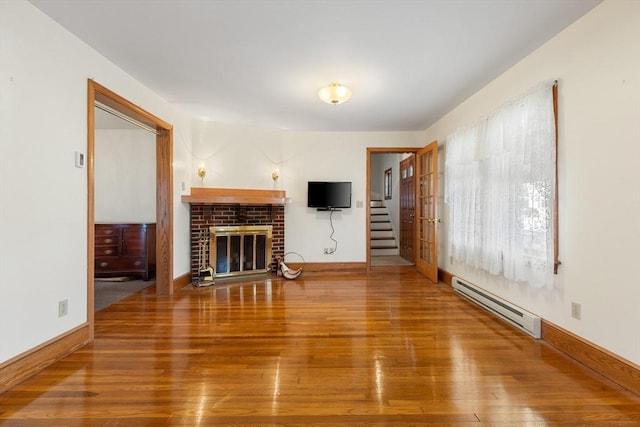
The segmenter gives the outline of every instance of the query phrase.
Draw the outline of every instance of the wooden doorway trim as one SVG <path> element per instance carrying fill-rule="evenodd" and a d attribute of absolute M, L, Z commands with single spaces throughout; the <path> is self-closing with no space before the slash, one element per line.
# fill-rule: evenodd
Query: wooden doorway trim
<path fill-rule="evenodd" d="M 421 147 L 367 147 L 366 166 L 366 216 L 365 220 L 366 222 L 365 226 L 366 230 L 365 236 L 366 240 L 366 271 L 371 273 L 371 234 L 369 225 L 371 213 L 370 207 L 371 201 L 371 158 L 372 154 L 416 153 Z M 415 252 L 415 246 L 414 248 L 414 254 Z"/>
<path fill-rule="evenodd" d="M 88 270 L 87 285 L 88 289 L 87 308 L 87 316 L 90 326 L 91 339 L 93 339 L 94 321 L 94 236 L 95 214 L 94 209 L 95 195 L 94 183 L 95 101 L 99 102 L 158 131 L 156 139 L 156 292 L 160 295 L 171 295 L 173 291 L 173 184 L 173 126 L 139 107 L 126 99 L 94 81 L 89 78 L 88 83 L 87 125 L 87 168 L 88 192 L 87 215 L 87 262 Z"/>

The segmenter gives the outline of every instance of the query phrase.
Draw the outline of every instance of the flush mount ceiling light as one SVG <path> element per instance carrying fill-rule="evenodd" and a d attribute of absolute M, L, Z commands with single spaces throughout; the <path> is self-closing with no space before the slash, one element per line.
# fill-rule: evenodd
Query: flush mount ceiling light
<path fill-rule="evenodd" d="M 324 87 L 319 90 L 318 95 L 322 100 L 330 104 L 334 104 L 334 105 L 346 102 L 351 96 L 351 90 L 345 86 L 343 86 L 337 83 L 330 83 L 328 86 Z"/>

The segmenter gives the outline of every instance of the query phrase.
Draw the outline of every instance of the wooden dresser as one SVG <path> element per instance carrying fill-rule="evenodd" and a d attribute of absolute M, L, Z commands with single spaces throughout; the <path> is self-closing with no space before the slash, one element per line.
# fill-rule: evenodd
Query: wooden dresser
<path fill-rule="evenodd" d="M 145 281 L 149 280 L 155 273 L 156 231 L 156 224 L 152 223 L 120 224 L 102 224 L 95 224 L 95 277 L 106 277 L 138 275 Z"/>

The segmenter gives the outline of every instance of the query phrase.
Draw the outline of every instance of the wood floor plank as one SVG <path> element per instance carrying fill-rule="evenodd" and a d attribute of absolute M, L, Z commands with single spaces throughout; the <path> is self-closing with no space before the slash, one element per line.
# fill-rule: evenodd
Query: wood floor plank
<path fill-rule="evenodd" d="M 204 288 L 187 287 L 170 296 L 157 296 L 149 289 L 96 313 L 95 341 L 0 396 L 0 426 L 154 426 L 235 425 L 286 426 L 445 426 L 545 426 L 549 425 L 640 426 L 640 398 L 596 374 L 541 341 L 537 341 L 455 295 L 446 284 L 432 284 L 410 268 L 391 269 L 372 273 L 306 274 L 294 282 L 275 277 Z"/>

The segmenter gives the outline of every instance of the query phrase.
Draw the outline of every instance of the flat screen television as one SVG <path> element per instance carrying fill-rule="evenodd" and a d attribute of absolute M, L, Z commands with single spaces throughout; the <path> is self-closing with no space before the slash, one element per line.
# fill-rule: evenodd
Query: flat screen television
<path fill-rule="evenodd" d="M 316 208 L 320 210 L 331 210 L 351 207 L 351 182 L 330 182 L 308 181 L 308 208 Z"/>

